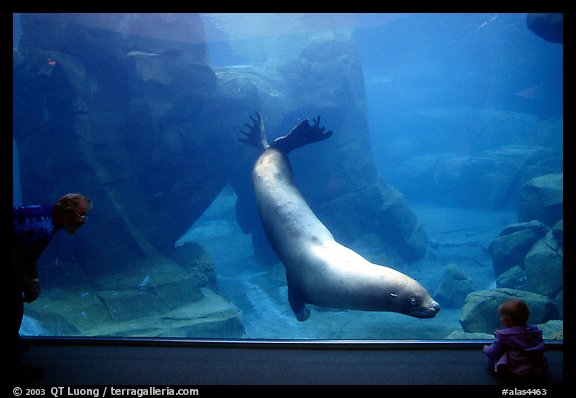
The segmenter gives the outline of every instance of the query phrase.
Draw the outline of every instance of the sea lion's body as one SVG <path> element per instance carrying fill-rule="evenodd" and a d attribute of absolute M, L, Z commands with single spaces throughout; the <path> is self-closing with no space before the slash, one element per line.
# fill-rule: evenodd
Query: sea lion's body
<path fill-rule="evenodd" d="M 259 214 L 269 242 L 285 266 L 288 285 L 289 302 L 298 320 L 306 320 L 309 314 L 305 303 L 331 308 L 373 311 L 392 311 L 422 318 L 434 317 L 439 309 L 438 305 L 418 282 L 404 274 L 390 268 L 372 263 L 350 249 L 336 242 L 330 232 L 314 214 L 293 182 L 291 167 L 287 157 L 288 152 L 303 145 L 328 138 L 331 134 L 318 126 L 319 120 L 312 126 L 307 120 L 301 123 L 286 136 L 278 139 L 268 146 L 265 139 L 261 117 L 253 119 L 254 125 L 249 127 L 252 131 L 245 141 L 264 150 L 253 167 L 252 180 Z"/>

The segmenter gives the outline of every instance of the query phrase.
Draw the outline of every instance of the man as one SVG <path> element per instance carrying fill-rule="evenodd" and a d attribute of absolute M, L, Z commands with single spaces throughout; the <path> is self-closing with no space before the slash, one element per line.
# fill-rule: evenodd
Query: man
<path fill-rule="evenodd" d="M 19 331 L 23 317 L 23 304 L 32 302 L 38 298 L 40 291 L 40 286 L 37 268 L 37 261 L 58 230 L 62 229 L 71 234 L 75 233 L 82 225 L 86 223 L 88 210 L 92 207 L 92 201 L 83 195 L 76 193 L 70 193 L 63 196 L 53 205 L 33 205 L 13 207 L 13 235 L 12 250 L 13 258 L 11 270 L 12 276 L 11 303 L 13 323 L 11 347 L 12 352 L 10 369 L 15 373 L 15 381 L 30 381 L 40 378 L 43 374 L 40 369 L 25 365 L 20 362 L 20 353 L 24 348 L 20 340 Z"/>

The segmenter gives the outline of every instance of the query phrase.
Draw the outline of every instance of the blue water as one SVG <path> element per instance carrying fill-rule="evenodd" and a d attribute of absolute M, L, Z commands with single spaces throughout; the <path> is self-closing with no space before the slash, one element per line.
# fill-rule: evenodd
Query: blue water
<path fill-rule="evenodd" d="M 420 125 L 404 116 L 421 111 L 495 110 L 533 115 L 540 119 L 562 118 L 563 65 L 562 46 L 548 43 L 525 28 L 525 14 L 435 14 L 407 16 L 398 21 L 372 29 L 360 29 L 354 36 L 363 64 L 373 146 L 383 174 L 393 170 L 396 162 L 422 153 L 445 152 L 470 154 L 477 148 L 465 146 L 467 142 L 475 140 L 472 122 L 466 119 L 474 116 L 462 111 L 461 120 L 453 120 L 454 125 L 468 130 L 464 133 L 451 125 Z M 517 144 L 533 145 L 530 133 L 524 132 L 524 141 L 518 139 Z"/>
<path fill-rule="evenodd" d="M 429 246 L 424 257 L 413 264 L 399 264 L 397 268 L 421 282 L 432 294 L 441 285 L 446 265 L 456 262 L 463 273 L 473 280 L 475 291 L 495 288 L 495 277 L 487 247 L 505 225 L 517 222 L 517 197 L 507 188 L 506 175 L 538 148 L 562 160 L 563 45 L 545 41 L 526 28 L 526 14 L 202 14 L 211 67 L 223 68 L 249 65 L 274 66 L 295 60 L 311 41 L 335 39 L 353 40 L 362 68 L 372 158 L 382 179 L 400 190 L 428 235 Z M 251 235 L 243 233 L 235 218 L 236 194 L 227 185 L 202 215 L 174 244 L 197 242 L 205 248 L 214 262 L 221 294 L 237 312 L 248 338 L 281 339 L 439 339 L 459 329 L 460 309 L 443 309 L 434 320 L 423 321 L 396 314 L 314 309 L 314 316 L 303 324 L 296 321 L 287 302 L 282 264 L 264 265 L 254 258 Z M 49 335 L 56 330 L 41 314 L 56 311 L 51 303 L 61 304 L 69 287 L 71 296 L 89 300 L 93 286 L 105 285 L 109 290 L 111 281 L 87 280 L 83 275 L 81 288 L 66 281 L 62 289 L 48 289 L 28 313 L 21 333 Z M 115 78 L 117 72 L 104 60 L 89 66 L 97 76 L 110 76 L 104 85 L 95 83 L 88 90 L 96 96 L 107 90 L 116 90 L 118 103 L 106 104 L 109 113 L 120 107 L 131 87 Z M 104 277 L 122 281 L 122 288 L 154 292 L 154 275 L 123 269 L 121 276 Z M 27 201 L 20 188 L 35 183 L 36 174 L 20 178 L 19 156 L 14 156 L 14 204 Z M 349 245 L 369 259 L 382 258 L 384 250 L 366 236 Z M 158 192 L 173 185 L 174 170 L 159 167 L 159 176 L 150 176 L 150 185 L 159 184 Z M 136 148 L 139 144 L 138 129 L 126 131 L 127 138 L 116 141 Z M 87 311 L 68 305 L 81 315 L 67 319 L 77 327 L 86 326 Z M 13 44 L 17 47 L 21 28 L 16 14 Z M 122 159 L 110 159 L 118 175 L 122 179 Z M 73 180 L 81 184 L 83 178 L 81 166 Z M 66 238 L 61 245 L 73 245 L 73 238 Z M 48 114 L 37 117 L 52 124 Z M 61 177 L 48 174 L 42 177 L 55 180 Z M 81 255 L 76 254 L 72 261 L 82 262 Z M 150 255 L 145 266 L 157 260 Z M 522 175 L 527 179 L 533 168 Z M 167 266 L 160 259 L 157 267 Z"/>
<path fill-rule="evenodd" d="M 412 193 L 395 170 L 402 161 L 422 155 L 441 153 L 472 155 L 491 146 L 506 145 L 544 145 L 562 154 L 562 126 L 554 130 L 552 141 L 542 142 L 536 137 L 535 126 L 540 120 L 562 120 L 563 104 L 563 46 L 544 41 L 526 27 L 526 14 L 473 13 L 465 14 L 333 14 L 247 15 L 241 18 L 230 14 L 204 15 L 208 37 L 215 37 L 210 43 L 211 62 L 216 66 L 279 63 L 296 57 L 308 40 L 320 37 L 352 37 L 362 64 L 373 154 L 378 169 L 388 182 L 399 187 L 414 202 L 429 200 L 429 193 L 424 191 Z M 535 118 L 529 124 L 514 120 L 501 122 L 501 130 L 491 133 L 503 137 L 483 142 L 477 138 L 487 128 L 483 110 Z M 451 114 L 432 125 L 429 118 L 415 119 L 414 115 L 433 113 Z"/>

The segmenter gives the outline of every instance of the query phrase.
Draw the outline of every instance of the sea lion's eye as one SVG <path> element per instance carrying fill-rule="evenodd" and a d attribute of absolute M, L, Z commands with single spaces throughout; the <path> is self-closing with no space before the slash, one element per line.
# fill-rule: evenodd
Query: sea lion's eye
<path fill-rule="evenodd" d="M 390 293 L 390 296 L 395 299 L 396 297 L 397 299 L 398 295 L 394 293 Z"/>
<path fill-rule="evenodd" d="M 418 301 L 417 298 L 413 297 L 410 299 L 410 303 L 412 306 L 416 306 L 418 305 Z"/>

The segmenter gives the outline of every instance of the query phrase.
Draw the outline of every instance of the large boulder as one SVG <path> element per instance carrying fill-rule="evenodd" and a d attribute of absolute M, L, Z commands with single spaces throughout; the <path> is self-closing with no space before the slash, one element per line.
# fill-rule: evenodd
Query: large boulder
<path fill-rule="evenodd" d="M 112 322 L 119 322 L 137 319 L 146 316 L 157 316 L 166 312 L 170 309 L 159 296 L 147 291 L 135 289 L 126 291 L 118 290 L 99 291 L 95 294 L 104 304 Z"/>
<path fill-rule="evenodd" d="M 367 218 L 373 217 L 377 227 L 376 232 L 382 236 L 388 244 L 395 248 L 401 258 L 407 261 L 416 261 L 422 258 L 425 254 L 427 243 L 427 235 L 422 225 L 418 222 L 417 218 L 410 208 L 402 193 L 393 186 L 380 184 L 378 187 L 380 195 L 381 205 L 377 207 L 375 214 L 363 214 Z"/>
<path fill-rule="evenodd" d="M 204 248 L 198 244 L 193 242 L 190 242 L 175 246 L 173 258 L 180 266 L 189 272 L 199 286 L 204 287 L 210 287 L 213 291 L 218 291 L 218 284 L 216 272 L 214 264 L 211 258 Z"/>
<path fill-rule="evenodd" d="M 422 258 L 426 251 L 427 237 L 425 232 L 403 196 L 396 188 L 381 181 L 377 181 L 372 186 L 353 194 L 344 195 L 331 201 L 323 203 L 317 211 L 320 218 L 332 232 L 337 240 L 345 244 L 349 244 L 356 240 L 360 234 L 372 233 L 380 238 L 381 243 L 392 257 L 397 257 L 401 260 L 412 262 Z"/>
<path fill-rule="evenodd" d="M 549 298 L 556 304 L 562 315 L 563 311 L 563 220 L 558 221 L 551 229 L 540 221 L 533 220 L 529 222 L 509 225 L 502 230 L 499 236 L 492 241 L 489 247 L 495 272 L 498 277 L 496 287 L 523 289 L 540 294 Z"/>
<path fill-rule="evenodd" d="M 549 231 L 549 227 L 538 221 L 530 221 L 532 222 L 513 224 L 506 226 L 494 240 L 489 244 L 489 251 L 492 259 L 494 270 L 496 275 L 501 275 L 502 273 L 515 266 L 524 267 L 524 258 L 533 245 Z"/>
<path fill-rule="evenodd" d="M 524 289 L 526 284 L 526 277 L 523 268 L 517 265 L 511 268 L 504 272 L 497 278 L 496 283 L 496 287 L 499 288 Z"/>
<path fill-rule="evenodd" d="M 557 173 L 555 174 L 549 174 L 537 177 L 532 179 L 522 186 L 520 193 L 520 200 L 518 212 L 518 220 L 521 222 L 525 221 L 538 220 L 546 224 L 551 227 L 558 221 L 563 218 L 563 173 Z"/>
<path fill-rule="evenodd" d="M 39 335 L 86 336 L 112 336 L 232 338 L 245 338 L 245 332 L 236 307 L 227 300 L 210 289 L 199 287 L 196 278 L 188 271 L 173 263 L 164 263 L 158 259 L 136 270 L 119 272 L 101 276 L 85 283 L 48 290 L 37 300 L 26 307 L 27 320 L 22 334 Z"/>
<path fill-rule="evenodd" d="M 468 295 L 461 313 L 459 321 L 464 331 L 470 333 L 476 332 L 483 333 L 493 333 L 495 329 L 504 327 L 500 322 L 498 310 L 499 304 L 508 299 L 520 299 L 526 302 L 530 310 L 529 323 L 538 324 L 544 323 L 550 320 L 560 319 L 558 309 L 554 303 L 547 297 L 531 292 L 505 288 L 498 288 L 500 289 L 486 290 L 473 292 Z"/>
<path fill-rule="evenodd" d="M 563 288 L 563 249 L 556 240 L 552 231 L 543 238 L 539 240 L 531 249 L 527 254 L 525 258 L 526 288 L 528 290 L 552 298 L 559 294 Z"/>
<path fill-rule="evenodd" d="M 563 333 L 564 329 L 562 320 L 552 320 L 545 323 L 537 326 L 543 331 L 543 338 L 549 340 L 563 340 Z"/>
<path fill-rule="evenodd" d="M 79 336 L 83 334 L 76 327 L 60 314 L 51 312 L 38 312 L 31 309 L 27 309 L 22 321 L 19 333 L 23 336 Z"/>
<path fill-rule="evenodd" d="M 443 281 L 434 295 L 434 299 L 440 303 L 443 308 L 461 308 L 465 301 L 467 295 L 473 291 L 473 281 L 464 274 L 456 264 L 451 263 L 446 266 Z"/>
<path fill-rule="evenodd" d="M 227 175 L 233 168 L 231 160 L 235 147 L 225 143 L 237 139 L 231 131 L 205 121 L 219 119 L 207 114 L 202 105 L 214 94 L 216 87 L 215 75 L 207 65 L 208 55 L 202 23 L 198 14 L 21 14 L 22 31 L 18 51 L 23 59 L 14 69 L 14 135 L 20 150 L 23 203 L 44 203 L 56 200 L 62 193 L 80 191 L 95 201 L 91 222 L 75 237 L 73 245 L 61 244 L 61 258 L 73 258 L 83 263 L 85 273 L 106 272 L 142 258 L 170 252 L 174 242 L 195 217 L 199 217 L 226 183 Z M 207 166 L 208 159 L 194 155 L 198 145 L 214 146 L 212 135 L 205 132 L 220 130 L 231 134 L 220 142 L 223 152 L 230 150 L 218 163 Z M 189 170 L 209 168 L 214 177 L 209 179 Z M 181 133 L 195 130 L 200 123 L 203 128 L 195 135 Z M 201 113 L 192 120 L 189 115 Z"/>

